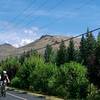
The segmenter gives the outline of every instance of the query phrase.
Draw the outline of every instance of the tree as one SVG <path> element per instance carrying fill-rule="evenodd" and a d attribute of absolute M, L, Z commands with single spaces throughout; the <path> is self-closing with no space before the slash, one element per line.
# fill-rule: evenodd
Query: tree
<path fill-rule="evenodd" d="M 67 60 L 70 61 L 74 61 L 75 59 L 75 53 L 74 42 L 72 38 L 69 43 L 69 45 L 67 49 Z"/>
<path fill-rule="evenodd" d="M 46 62 L 50 62 L 50 60 L 52 52 L 52 47 L 48 44 L 47 44 L 44 55 L 45 61 Z"/>
<path fill-rule="evenodd" d="M 36 55 L 37 53 L 37 51 L 33 49 L 30 50 L 26 52 L 24 51 L 19 58 L 20 63 L 23 64 L 26 58 L 28 58 L 33 55 Z"/>
<path fill-rule="evenodd" d="M 63 65 L 66 61 L 66 47 L 63 40 L 62 39 L 60 46 L 59 45 L 59 50 L 57 52 L 56 63 L 59 67 L 62 63 Z"/>
<path fill-rule="evenodd" d="M 78 63 L 74 62 L 69 62 L 71 63 L 66 63 L 62 65 L 63 66 L 59 68 L 57 72 L 55 72 L 54 77 L 53 75 L 50 82 L 51 84 L 52 90 L 55 95 L 61 95 L 62 97 L 66 97 L 66 99 L 64 100 L 71 99 L 83 99 L 83 98 L 85 99 L 87 95 L 87 93 L 88 81 L 86 77 L 87 71 L 86 67 L 85 67 Z"/>
<path fill-rule="evenodd" d="M 100 64 L 100 31 L 97 37 L 96 50 L 96 63 L 99 64 Z"/>
<path fill-rule="evenodd" d="M 86 60 L 85 65 L 87 65 L 88 71 L 88 75 L 90 82 L 94 83 L 94 85 L 97 80 L 97 76 L 96 72 L 97 74 L 97 69 L 95 65 L 96 65 L 96 59 L 95 55 L 96 45 L 96 41 L 92 33 L 92 32 L 87 31 L 86 40 L 86 49 L 85 47 L 86 51 L 85 50 L 86 54 L 85 52 L 86 58 L 85 57 Z"/>
<path fill-rule="evenodd" d="M 20 66 L 20 63 L 17 57 L 9 57 L 11 58 L 7 58 L 4 62 L 3 60 L 2 65 L 3 70 L 6 70 L 8 75 L 10 79 L 10 80 L 14 77 L 15 77 L 16 74 Z"/>
<path fill-rule="evenodd" d="M 44 63 L 41 65 L 40 63 L 40 66 L 35 67 L 35 68 L 30 75 L 30 79 L 29 77 L 30 81 L 30 83 L 34 90 L 36 91 L 38 91 L 36 90 L 41 91 L 45 93 L 50 93 L 51 91 L 49 84 L 48 86 L 49 82 L 49 81 L 53 75 L 54 73 L 55 75 L 55 69 L 58 68 L 54 65 L 50 63 L 48 64 L 49 63 Z"/>
<path fill-rule="evenodd" d="M 86 59 L 86 41 L 84 35 L 82 35 L 82 36 L 79 49 L 80 49 L 80 61 L 83 63 L 87 62 L 85 61 Z"/>
<path fill-rule="evenodd" d="M 94 63 L 95 59 L 94 53 L 95 55 L 96 42 L 94 37 L 92 33 L 92 32 L 87 31 L 86 40 L 86 51 L 85 49 L 86 53 L 85 52 L 86 56 L 86 65 L 90 66 L 94 64 L 95 62 Z"/>
<path fill-rule="evenodd" d="M 100 32 L 99 32 L 97 37 L 96 48 L 95 52 L 96 62 L 95 66 L 91 69 L 91 77 L 90 77 L 92 82 L 100 88 L 100 80 L 99 82 L 100 78 Z"/>
<path fill-rule="evenodd" d="M 87 27 L 87 33 L 85 37 L 84 36 L 83 34 L 81 39 L 80 46 L 80 56 L 81 60 L 83 63 L 84 64 L 90 66 L 94 64 L 95 62 L 95 51 L 96 45 L 96 41 L 92 33 L 92 31 L 91 33 Z"/>

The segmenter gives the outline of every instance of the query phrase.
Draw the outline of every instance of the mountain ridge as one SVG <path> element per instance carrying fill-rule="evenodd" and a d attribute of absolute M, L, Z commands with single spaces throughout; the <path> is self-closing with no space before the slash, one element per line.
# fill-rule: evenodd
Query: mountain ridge
<path fill-rule="evenodd" d="M 42 36 L 38 39 L 33 42 L 30 43 L 24 46 L 17 48 L 15 47 L 10 44 L 6 43 L 0 45 L 0 60 L 1 60 L 10 56 L 16 56 L 20 55 L 24 52 L 30 51 L 32 49 L 36 49 L 44 47 L 48 44 L 50 44 L 50 45 L 55 43 L 56 44 L 52 46 L 54 50 L 55 49 L 58 49 L 59 47 L 59 42 L 63 41 L 61 40 L 66 40 L 72 37 L 65 36 L 61 36 L 55 35 L 57 36 L 53 35 L 55 36 L 51 35 L 44 35 Z M 75 42 L 75 47 L 78 48 L 79 47 L 80 39 L 81 38 L 77 38 L 73 41 Z M 44 53 L 44 49 L 40 49 L 39 51 L 38 49 L 38 52 L 43 54 Z M 66 41 L 65 43 L 66 47 L 68 46 L 69 42 Z"/>

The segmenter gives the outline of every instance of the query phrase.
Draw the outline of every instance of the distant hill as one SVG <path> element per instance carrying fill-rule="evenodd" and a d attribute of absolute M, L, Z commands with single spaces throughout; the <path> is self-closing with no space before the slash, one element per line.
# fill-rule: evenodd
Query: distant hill
<path fill-rule="evenodd" d="M 26 52 L 31 50 L 32 49 L 36 49 L 44 47 L 48 44 L 53 44 L 53 43 L 57 44 L 52 46 L 54 50 L 55 49 L 58 49 L 59 47 L 59 42 L 61 42 L 61 40 L 65 40 L 70 38 L 72 37 L 60 36 L 54 36 L 48 35 L 44 35 L 40 37 L 41 38 L 37 40 L 24 46 L 17 48 L 16 48 L 11 45 L 6 43 L 7 44 L 4 44 L 0 45 L 0 59 L 7 58 L 5 57 L 12 56 L 20 55 L 25 51 Z M 74 41 L 75 43 L 75 47 L 78 48 L 80 43 L 80 38 L 76 38 Z M 43 53 L 44 51 L 44 49 L 40 49 L 39 51 L 38 49 L 38 52 Z M 69 42 L 67 40 L 65 43 L 67 47 L 69 43 Z"/>
<path fill-rule="evenodd" d="M 55 43 L 56 45 L 51 46 L 55 49 L 58 49 L 59 47 L 59 42 L 61 42 L 61 40 L 65 40 L 70 38 L 72 37 L 60 36 L 56 36 L 46 35 L 41 36 L 43 37 L 39 37 L 41 38 L 29 44 L 22 47 L 18 48 L 19 52 L 28 51 L 32 49 L 32 48 L 35 49 L 41 48 L 46 46 L 47 44 L 51 44 Z M 74 41 L 75 43 L 75 47 L 78 48 L 80 44 L 80 38 L 76 38 Z M 67 47 L 69 43 L 69 41 L 67 41 L 65 42 L 66 46 Z M 37 51 L 42 52 L 45 50 L 42 49 Z"/>
<path fill-rule="evenodd" d="M 13 53 L 11 52 L 15 52 L 16 48 L 13 46 L 9 44 L 5 43 L 5 44 L 0 45 L 0 59 L 3 59 L 7 57 Z"/>

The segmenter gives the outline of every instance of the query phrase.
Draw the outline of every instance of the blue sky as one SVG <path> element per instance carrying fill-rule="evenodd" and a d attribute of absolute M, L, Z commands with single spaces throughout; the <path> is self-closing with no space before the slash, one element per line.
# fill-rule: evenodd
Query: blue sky
<path fill-rule="evenodd" d="M 70 36 L 68 35 L 74 36 L 81 33 L 86 32 L 87 27 L 89 27 L 91 29 L 96 28 L 100 26 L 100 0 L 0 0 L 0 44 L 5 43 L 9 43 L 17 47 L 22 46 L 35 40 L 41 36 L 42 35 L 48 34 L 55 35 L 61 35 Z"/>

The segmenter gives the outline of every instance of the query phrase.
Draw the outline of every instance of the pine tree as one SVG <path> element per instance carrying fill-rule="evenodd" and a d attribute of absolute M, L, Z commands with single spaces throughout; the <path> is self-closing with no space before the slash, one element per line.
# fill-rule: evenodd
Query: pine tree
<path fill-rule="evenodd" d="M 57 51 L 56 64 L 59 66 L 65 63 L 66 61 L 66 47 L 63 40 L 62 39 L 60 46 L 59 45 L 59 50 Z"/>
<path fill-rule="evenodd" d="M 69 45 L 67 49 L 67 60 L 70 61 L 74 61 L 75 59 L 75 51 L 74 42 L 72 38 L 69 43 Z"/>
<path fill-rule="evenodd" d="M 85 61 L 86 59 L 86 41 L 84 35 L 82 35 L 82 36 L 79 49 L 80 49 L 80 61 L 84 63 L 87 61 Z"/>
<path fill-rule="evenodd" d="M 85 62 L 86 60 L 85 64 L 87 67 L 88 73 L 88 77 L 90 82 L 94 83 L 98 80 L 96 80 L 97 78 L 97 74 L 96 76 L 97 71 L 95 70 L 97 70 L 95 64 L 96 63 L 95 60 L 96 60 L 95 53 L 96 45 L 96 41 L 92 33 L 92 31 L 91 33 L 88 29 L 87 32 L 87 33 L 85 41 L 86 41 L 85 46 Z"/>
<path fill-rule="evenodd" d="M 86 44 L 84 45 L 86 45 L 85 49 L 87 50 L 85 50 L 86 54 L 85 52 L 86 58 L 86 65 L 90 65 L 89 66 L 92 64 L 93 65 L 95 57 L 94 59 L 94 57 L 96 45 L 96 42 L 94 37 L 92 33 L 92 32 L 87 31 L 86 40 Z"/>
<path fill-rule="evenodd" d="M 50 57 L 52 53 L 52 47 L 48 44 L 47 44 L 44 55 L 45 61 L 46 62 L 50 62 Z"/>
<path fill-rule="evenodd" d="M 95 78 L 92 79 L 94 79 L 94 83 L 100 88 L 100 32 L 99 32 L 97 37 L 96 48 L 95 52 L 96 60 L 95 70 L 93 70 L 94 74 L 95 74 Z"/>
<path fill-rule="evenodd" d="M 94 83 L 96 85 L 100 88 L 100 32 L 97 37 L 96 46 L 96 48 L 94 52 L 95 54 L 95 59 L 92 57 L 91 56 L 92 63 L 94 59 L 95 61 L 95 64 L 91 65 L 93 66 L 88 67 L 88 74 L 90 82 Z"/>
<path fill-rule="evenodd" d="M 100 64 L 100 32 L 99 32 L 97 37 L 96 48 L 96 53 L 95 51 L 96 59 L 96 63 L 99 64 Z"/>

